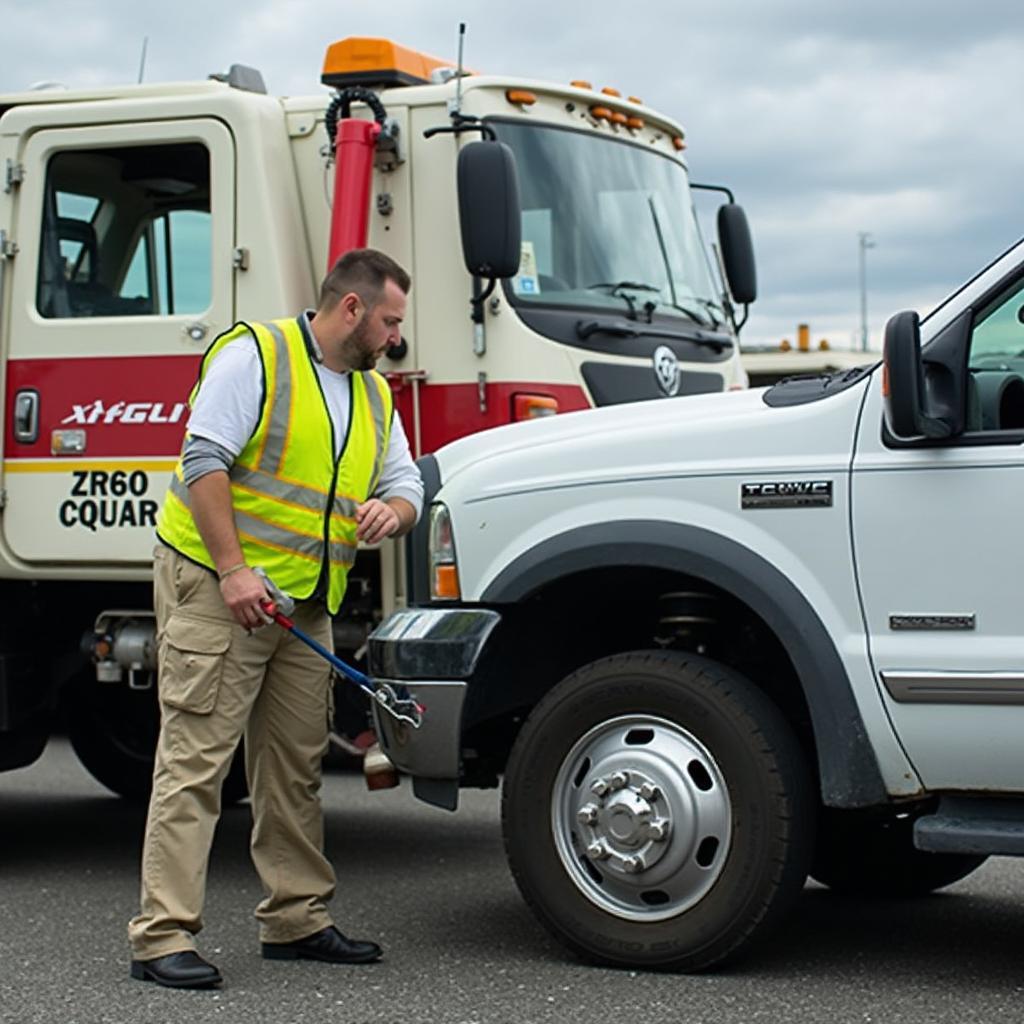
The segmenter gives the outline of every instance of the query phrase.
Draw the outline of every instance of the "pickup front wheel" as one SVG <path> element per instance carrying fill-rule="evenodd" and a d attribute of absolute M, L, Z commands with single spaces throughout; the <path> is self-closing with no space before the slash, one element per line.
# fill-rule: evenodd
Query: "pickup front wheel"
<path fill-rule="evenodd" d="M 781 714 L 754 685 L 727 667 L 693 655 L 657 651 L 619 655 L 597 661 L 568 677 L 538 704 L 523 727 L 510 757 L 503 790 L 503 827 L 510 866 L 523 895 L 545 925 L 574 952 L 605 963 L 696 971 L 730 960 L 763 935 L 801 888 L 807 873 L 813 833 L 813 803 L 808 773 L 799 747 Z"/>

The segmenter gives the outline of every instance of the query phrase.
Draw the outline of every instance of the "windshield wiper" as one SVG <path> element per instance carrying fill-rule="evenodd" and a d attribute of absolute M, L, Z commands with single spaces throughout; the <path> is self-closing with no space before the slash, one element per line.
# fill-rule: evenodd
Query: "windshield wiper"
<path fill-rule="evenodd" d="M 693 322 L 705 327 L 716 327 L 718 322 L 713 317 L 705 315 L 686 306 L 677 302 L 664 303 L 664 305 L 684 314 Z"/>
<path fill-rule="evenodd" d="M 636 291 L 661 292 L 660 288 L 652 285 L 640 282 L 634 282 L 626 280 L 618 282 L 599 282 L 585 286 L 587 290 L 599 289 L 602 288 L 609 289 L 611 294 L 617 294 L 620 289 L 628 289 Z"/>
<path fill-rule="evenodd" d="M 641 282 L 636 282 L 626 280 L 618 282 L 599 282 L 585 286 L 586 290 L 607 289 L 609 295 L 623 299 L 628 307 L 628 319 L 637 320 L 636 298 L 628 293 L 627 289 L 631 291 L 641 291 L 659 293 L 661 289 L 655 286 Z M 650 319 L 650 309 L 651 303 L 646 303 L 644 308 L 648 310 L 648 319 Z"/>
<path fill-rule="evenodd" d="M 712 348 L 719 353 L 734 346 L 732 339 L 724 335 L 706 335 L 698 332 L 694 336 L 656 327 L 628 326 L 622 322 L 617 323 L 599 320 L 579 320 L 576 325 L 576 333 L 581 340 L 585 340 L 596 334 L 603 334 L 615 337 L 632 338 L 652 337 L 683 341 Z"/>
<path fill-rule="evenodd" d="M 696 298 L 695 301 L 708 311 L 715 326 L 726 323 L 725 311 L 721 305 L 715 301 L 703 298 Z"/>

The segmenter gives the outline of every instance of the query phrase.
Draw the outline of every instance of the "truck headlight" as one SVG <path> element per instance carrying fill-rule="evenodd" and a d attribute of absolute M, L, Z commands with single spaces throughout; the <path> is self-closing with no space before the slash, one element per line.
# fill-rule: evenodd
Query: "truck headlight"
<path fill-rule="evenodd" d="M 439 600 L 458 600 L 461 596 L 453 534 L 449 509 L 442 503 L 434 503 L 430 509 L 429 547 L 431 574 L 431 598 Z"/>

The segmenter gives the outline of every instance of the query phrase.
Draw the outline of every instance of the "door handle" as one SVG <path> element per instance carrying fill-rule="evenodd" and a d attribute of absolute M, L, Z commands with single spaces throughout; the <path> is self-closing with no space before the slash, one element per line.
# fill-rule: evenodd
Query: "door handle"
<path fill-rule="evenodd" d="M 16 393 L 13 413 L 14 417 L 14 437 L 16 441 L 23 443 L 34 443 L 39 437 L 39 393 L 34 389 L 22 389 Z"/>

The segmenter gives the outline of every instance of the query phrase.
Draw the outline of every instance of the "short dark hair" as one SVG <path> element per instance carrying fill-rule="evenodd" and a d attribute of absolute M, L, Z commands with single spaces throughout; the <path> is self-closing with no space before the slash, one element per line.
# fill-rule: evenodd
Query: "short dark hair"
<path fill-rule="evenodd" d="M 346 293 L 355 292 L 368 309 L 373 308 L 380 301 L 386 282 L 391 279 L 405 294 L 409 292 L 411 281 L 409 274 L 392 258 L 375 249 L 366 248 L 351 250 L 338 259 L 321 284 L 318 309 L 324 311 L 331 310 Z"/>

